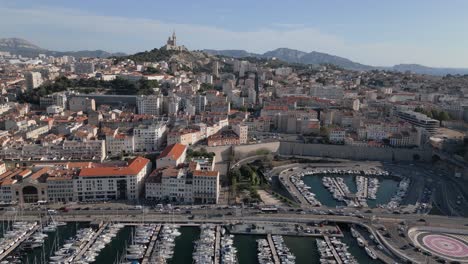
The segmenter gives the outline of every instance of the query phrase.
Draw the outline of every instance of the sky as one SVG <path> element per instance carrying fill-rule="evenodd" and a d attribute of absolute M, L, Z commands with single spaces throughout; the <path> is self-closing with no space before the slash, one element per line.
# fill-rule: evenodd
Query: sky
<path fill-rule="evenodd" d="M 344 57 L 360 63 L 377 66 L 388 66 L 403 63 L 416 63 L 428 66 L 468 68 L 468 1 L 462 0 L 264 0 L 239 0 L 235 1 L 215 0 L 126 0 L 0 0 L 0 38 L 13 37 L 24 38 L 46 49 L 63 51 L 100 49 L 113 52 L 132 53 L 162 47 L 174 29 L 179 42 L 191 50 L 206 49 L 240 49 L 260 53 L 284 47 L 310 52 L 317 51 Z"/>

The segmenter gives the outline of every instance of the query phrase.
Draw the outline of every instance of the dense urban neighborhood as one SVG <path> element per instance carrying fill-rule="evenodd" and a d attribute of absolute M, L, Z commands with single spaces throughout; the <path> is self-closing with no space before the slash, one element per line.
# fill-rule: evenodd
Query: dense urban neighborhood
<path fill-rule="evenodd" d="M 265 239 L 257 239 L 258 263 L 294 263 L 295 257 L 288 249 L 282 236 L 273 234 L 324 237 L 315 241 L 323 263 L 467 263 L 468 251 L 467 228 L 463 217 L 467 217 L 468 143 L 468 75 L 426 75 L 382 69 L 347 70 L 331 63 L 307 64 L 285 61 L 275 57 L 232 57 L 216 51 L 189 51 L 173 31 L 164 46 L 131 55 L 85 56 L 38 54 L 30 57 L 0 50 L 0 202 L 4 221 L 10 221 L 20 207 L 25 220 L 50 219 L 47 227 L 56 230 L 59 222 L 84 221 L 99 223 L 97 228 L 80 229 L 69 246 L 79 250 L 59 249 L 49 255 L 51 263 L 96 263 L 100 251 L 126 226 L 118 221 L 136 225 L 131 236 L 134 243 L 123 255 L 127 262 L 112 263 L 163 263 L 173 255 L 173 241 L 179 235 L 178 226 L 165 224 L 171 222 L 200 225 L 200 241 L 195 244 L 192 263 L 239 263 L 230 233 L 266 235 Z M 15 261 L 17 256 L 9 254 L 30 235 L 43 227 L 39 224 L 26 222 L 10 228 L 10 237 L 22 234 L 19 241 L 0 240 L 0 260 Z M 357 261 L 348 251 L 348 246 L 340 240 L 348 231 L 335 223 L 349 223 L 353 239 L 365 249 L 367 262 Z M 447 232 L 448 228 L 457 228 L 458 236 L 438 235 L 444 242 L 464 249 L 456 254 L 447 253 L 449 245 L 429 243 L 426 238 Z M 42 216 L 42 206 L 46 206 L 48 212 Z"/>

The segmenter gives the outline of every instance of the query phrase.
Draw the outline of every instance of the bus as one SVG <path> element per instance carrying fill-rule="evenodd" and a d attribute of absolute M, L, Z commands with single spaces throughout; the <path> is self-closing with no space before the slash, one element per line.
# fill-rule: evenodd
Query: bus
<path fill-rule="evenodd" d="M 264 207 L 260 208 L 261 212 L 264 213 L 276 213 L 278 212 L 278 208 L 274 207 Z"/>

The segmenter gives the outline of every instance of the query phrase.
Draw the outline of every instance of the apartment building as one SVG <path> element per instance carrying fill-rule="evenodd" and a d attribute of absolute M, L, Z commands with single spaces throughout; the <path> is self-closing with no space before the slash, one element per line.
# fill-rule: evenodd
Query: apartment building
<path fill-rule="evenodd" d="M 78 201 L 116 200 L 135 200 L 139 198 L 144 188 L 144 179 L 151 171 L 151 161 L 142 157 L 138 157 L 128 162 L 128 166 L 108 166 L 85 168 L 81 169 L 77 177 L 73 182 L 73 187 L 74 199 Z"/>
<path fill-rule="evenodd" d="M 137 106 L 137 110 L 139 114 L 141 114 L 160 115 L 162 111 L 162 97 L 158 95 L 139 95 L 141 96 L 137 96 L 136 100 Z"/>
<path fill-rule="evenodd" d="M 196 162 L 192 162 L 188 166 L 182 167 L 168 167 L 155 170 L 147 179 L 145 185 L 145 193 L 147 199 L 164 200 L 171 202 L 184 203 L 205 203 L 214 204 L 218 203 L 220 187 L 219 186 L 219 171 L 212 171 L 200 170 L 200 166 Z"/>
<path fill-rule="evenodd" d="M 171 167 L 175 167 L 184 162 L 186 158 L 186 156 L 187 146 L 178 143 L 174 143 L 176 144 L 169 145 L 165 148 L 156 160 L 156 167 L 158 168 Z"/>
<path fill-rule="evenodd" d="M 164 142 L 165 144 L 167 127 L 165 122 L 149 125 L 140 125 L 134 128 L 133 131 L 134 139 L 135 151 L 139 152 L 143 152 L 154 151 L 160 149 Z"/>

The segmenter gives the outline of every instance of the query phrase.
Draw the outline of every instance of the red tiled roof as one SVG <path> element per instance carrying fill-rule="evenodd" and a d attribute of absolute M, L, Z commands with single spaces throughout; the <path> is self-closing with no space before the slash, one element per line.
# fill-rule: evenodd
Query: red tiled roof
<path fill-rule="evenodd" d="M 127 167 L 108 167 L 88 168 L 84 168 L 80 171 L 79 176 L 84 177 L 109 176 L 113 176 L 136 175 L 151 161 L 147 159 L 142 157 L 138 157 L 133 159 Z"/>
<path fill-rule="evenodd" d="M 166 157 L 170 157 L 170 158 L 175 160 L 179 159 L 186 149 L 186 146 L 182 144 L 177 143 L 172 145 L 167 146 L 159 156 L 158 159 Z"/>
<path fill-rule="evenodd" d="M 193 176 L 210 176 L 215 177 L 219 175 L 219 172 L 217 171 L 208 171 L 196 170 L 194 171 L 193 172 Z"/>

